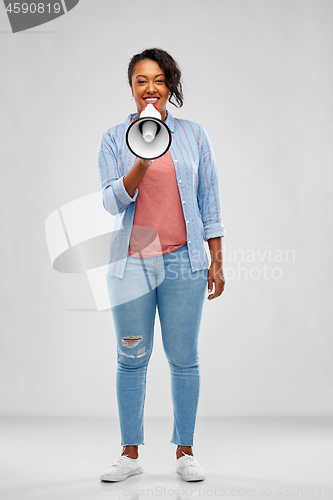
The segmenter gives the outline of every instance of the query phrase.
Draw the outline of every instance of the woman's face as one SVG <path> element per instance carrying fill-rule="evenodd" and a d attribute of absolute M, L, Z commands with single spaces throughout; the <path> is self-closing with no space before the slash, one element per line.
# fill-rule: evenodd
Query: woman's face
<path fill-rule="evenodd" d="M 163 122 L 166 118 L 166 106 L 170 92 L 165 83 L 165 74 L 159 66 L 157 62 L 149 59 L 142 60 L 135 65 L 132 77 L 132 91 L 137 107 L 138 117 L 143 109 L 150 103 L 154 104 L 159 109 Z"/>

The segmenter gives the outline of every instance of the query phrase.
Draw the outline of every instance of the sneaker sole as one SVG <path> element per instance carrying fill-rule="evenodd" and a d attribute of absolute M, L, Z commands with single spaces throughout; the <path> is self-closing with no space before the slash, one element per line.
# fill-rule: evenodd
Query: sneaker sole
<path fill-rule="evenodd" d="M 138 474 L 143 473 L 143 469 L 141 468 L 134 470 L 122 476 L 109 476 L 105 474 L 100 477 L 101 481 L 113 482 L 125 480 L 127 478 L 133 475 L 137 475 Z"/>
<path fill-rule="evenodd" d="M 182 474 L 180 473 L 182 472 L 177 471 L 180 475 L 183 480 L 188 482 L 189 481 L 196 481 L 205 480 L 205 475 L 199 475 L 195 476 L 191 475 L 192 476 L 186 476 Z"/>

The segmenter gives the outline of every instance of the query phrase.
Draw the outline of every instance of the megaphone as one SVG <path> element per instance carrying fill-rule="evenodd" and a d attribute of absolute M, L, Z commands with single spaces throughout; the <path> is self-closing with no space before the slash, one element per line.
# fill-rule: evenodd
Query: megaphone
<path fill-rule="evenodd" d="M 148 104 L 142 111 L 139 118 L 130 125 L 126 134 L 126 142 L 128 147 L 133 154 L 138 157 L 145 160 L 153 160 L 160 157 L 166 153 L 170 147 L 172 139 L 171 131 L 165 123 L 161 119 L 161 114 L 158 108 L 152 104 Z"/>

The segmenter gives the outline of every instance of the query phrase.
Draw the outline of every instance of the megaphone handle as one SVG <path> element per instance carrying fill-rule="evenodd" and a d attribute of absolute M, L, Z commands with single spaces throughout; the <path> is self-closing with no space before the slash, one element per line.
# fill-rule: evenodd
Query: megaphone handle
<path fill-rule="evenodd" d="M 154 160 L 152 160 L 141 158 L 139 157 L 141 161 L 142 164 L 146 169 L 150 167 L 152 164 Z M 148 167 L 146 165 L 144 162 L 149 162 L 149 163 Z"/>

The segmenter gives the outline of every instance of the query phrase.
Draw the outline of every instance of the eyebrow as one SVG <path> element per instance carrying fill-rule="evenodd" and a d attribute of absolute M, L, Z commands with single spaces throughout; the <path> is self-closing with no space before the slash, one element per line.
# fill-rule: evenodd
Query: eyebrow
<path fill-rule="evenodd" d="M 136 79 L 137 78 L 142 77 L 144 78 L 148 78 L 144 75 L 137 75 Z M 156 74 L 155 78 L 159 76 L 164 76 L 166 75 L 162 73 L 157 75 Z"/>

